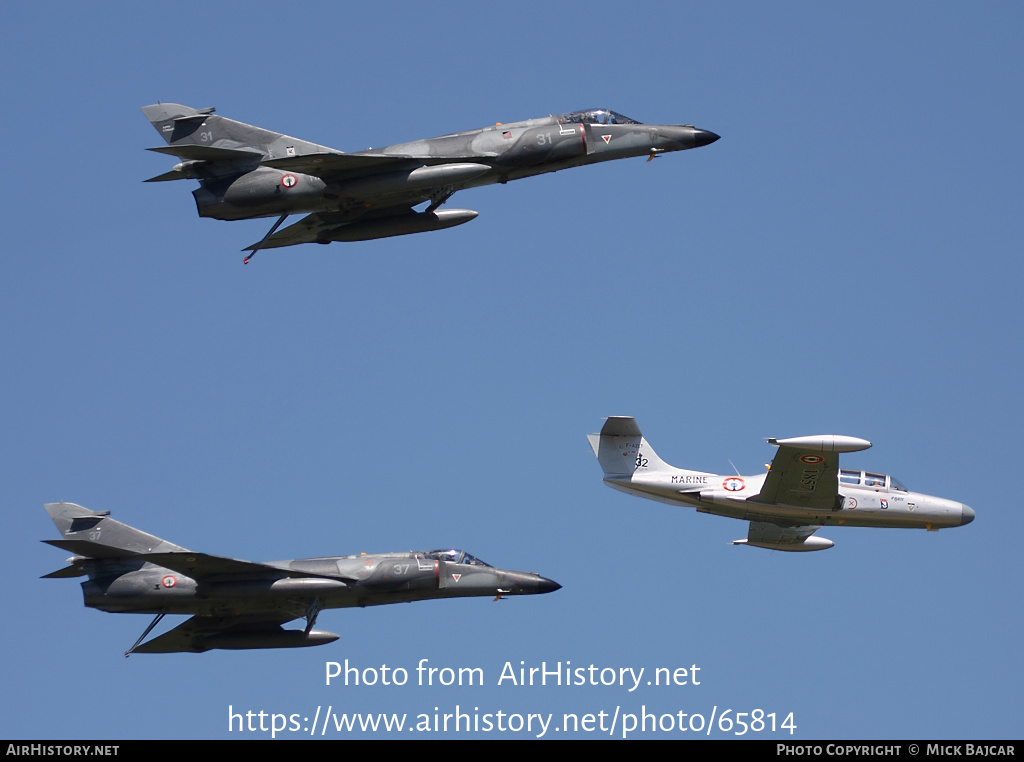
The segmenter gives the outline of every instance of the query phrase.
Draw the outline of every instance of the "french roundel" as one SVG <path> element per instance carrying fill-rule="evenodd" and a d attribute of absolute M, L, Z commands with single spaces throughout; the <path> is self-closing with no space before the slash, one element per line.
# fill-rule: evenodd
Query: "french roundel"
<path fill-rule="evenodd" d="M 799 460 L 806 464 L 812 465 L 816 465 L 822 463 L 825 459 L 823 456 L 811 454 L 807 454 L 800 456 Z"/>
<path fill-rule="evenodd" d="M 292 188 L 296 186 L 298 181 L 295 175 L 290 174 L 286 174 L 281 177 L 280 183 L 283 187 L 288 188 Z"/>
<path fill-rule="evenodd" d="M 176 586 L 177 582 L 176 578 L 172 575 L 165 575 L 161 580 L 161 585 L 165 588 L 172 588 Z"/>

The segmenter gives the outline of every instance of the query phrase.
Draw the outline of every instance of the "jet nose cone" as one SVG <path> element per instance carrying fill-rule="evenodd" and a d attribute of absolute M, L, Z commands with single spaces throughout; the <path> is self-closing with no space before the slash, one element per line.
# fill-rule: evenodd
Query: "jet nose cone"
<path fill-rule="evenodd" d="M 694 147 L 702 147 L 715 142 L 720 139 L 719 135 L 711 131 L 700 129 L 694 129 Z"/>
<path fill-rule="evenodd" d="M 543 577 L 539 577 L 538 588 L 537 592 L 542 593 L 547 593 L 556 591 L 561 589 L 561 585 L 554 581 Z"/>
<path fill-rule="evenodd" d="M 693 125 L 660 125 L 652 128 L 654 132 L 652 148 L 652 153 L 684 150 L 706 146 L 718 140 L 720 136 L 713 132 L 697 128 Z"/>
<path fill-rule="evenodd" d="M 527 595 L 549 593 L 560 589 L 561 585 L 534 572 L 502 572 L 499 588 L 507 594 L 516 595 Z"/>
<path fill-rule="evenodd" d="M 961 525 L 965 525 L 971 523 L 975 518 L 975 513 L 973 509 L 966 505 L 962 503 L 962 516 Z"/>

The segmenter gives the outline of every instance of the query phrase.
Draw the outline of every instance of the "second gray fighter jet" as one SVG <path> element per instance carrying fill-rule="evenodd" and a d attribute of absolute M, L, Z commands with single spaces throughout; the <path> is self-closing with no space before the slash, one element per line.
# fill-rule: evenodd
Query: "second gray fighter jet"
<path fill-rule="evenodd" d="M 663 153 L 701 147 L 718 140 L 717 134 L 688 125 L 646 125 L 608 109 L 591 109 L 488 127 L 350 154 L 215 115 L 213 108 L 196 109 L 174 103 L 158 103 L 141 109 L 168 145 L 150 149 L 182 159 L 172 170 L 148 181 L 197 179 L 201 187 L 193 193 L 200 216 L 226 220 L 278 217 L 264 239 L 248 247 L 247 262 L 257 250 L 298 244 L 358 241 L 444 229 L 468 222 L 478 215 L 470 209 L 439 209 L 456 191 L 619 158 L 646 156 L 650 160 Z M 302 220 L 278 231 L 288 215 L 307 214 Z"/>

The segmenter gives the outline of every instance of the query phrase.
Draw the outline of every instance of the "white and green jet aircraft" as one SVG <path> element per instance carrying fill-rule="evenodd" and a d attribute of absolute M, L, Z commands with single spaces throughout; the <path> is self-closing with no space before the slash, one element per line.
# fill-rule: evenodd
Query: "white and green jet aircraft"
<path fill-rule="evenodd" d="M 662 461 L 643 437 L 634 417 L 615 416 L 607 418 L 601 432 L 588 437 L 610 487 L 627 493 L 667 503 L 694 506 L 698 511 L 749 521 L 748 537 L 732 543 L 785 551 L 809 551 L 829 549 L 835 543 L 825 538 L 812 536 L 821 526 L 838 525 L 852 526 L 938 529 L 965 525 L 973 521 L 976 512 L 960 502 L 911 492 L 895 479 L 883 474 L 839 469 L 839 453 L 860 451 L 872 447 L 869 441 L 849 436 L 823 435 L 767 440 L 778 449 L 767 473 L 753 476 L 732 476 L 675 468 Z"/>

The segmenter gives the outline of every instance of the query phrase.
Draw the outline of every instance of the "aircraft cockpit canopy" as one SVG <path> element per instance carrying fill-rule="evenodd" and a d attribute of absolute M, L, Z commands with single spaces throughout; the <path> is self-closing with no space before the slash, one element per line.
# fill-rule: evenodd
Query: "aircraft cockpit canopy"
<path fill-rule="evenodd" d="M 572 112 L 560 115 L 557 119 L 557 123 L 581 123 L 605 125 L 610 124 L 641 124 L 640 122 L 613 111 L 605 109 L 591 109 L 591 110 Z"/>
<path fill-rule="evenodd" d="M 840 470 L 840 482 L 844 484 L 857 485 L 876 488 L 887 488 L 893 490 L 905 492 L 909 491 L 903 484 L 893 477 L 886 475 L 874 473 L 848 470 Z"/>
<path fill-rule="evenodd" d="M 424 557 L 434 560 L 443 560 L 450 563 L 489 567 L 490 565 L 470 554 L 464 551 L 457 549 L 449 549 L 445 550 L 435 550 L 422 553 Z"/>

